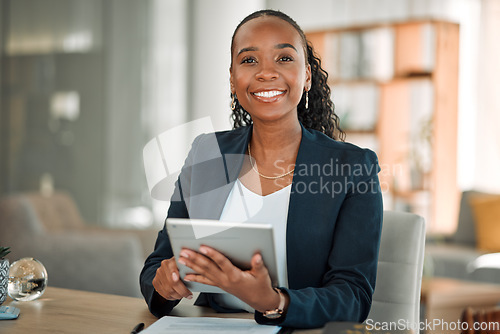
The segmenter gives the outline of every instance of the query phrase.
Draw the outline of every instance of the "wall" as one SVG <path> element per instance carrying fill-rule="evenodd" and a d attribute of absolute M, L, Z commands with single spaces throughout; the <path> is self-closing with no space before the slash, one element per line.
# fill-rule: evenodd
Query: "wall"
<path fill-rule="evenodd" d="M 100 214 L 100 220 L 109 225 L 123 226 L 129 223 L 127 215 L 122 214 L 128 210 L 137 208 L 149 203 L 148 199 L 143 196 L 146 189 L 142 159 L 142 150 L 144 143 L 146 126 L 143 121 L 145 110 L 146 88 L 144 84 L 145 66 L 150 45 L 150 31 L 148 26 L 150 1 L 122 0 L 113 0 L 104 2 L 104 28 L 106 44 L 104 58 L 106 66 L 103 75 L 105 82 L 105 104 L 103 112 L 105 119 L 105 127 L 103 140 L 105 152 L 103 159 L 104 168 L 102 194 L 103 198 L 102 203 L 103 207 Z M 147 224 L 149 219 L 148 215 L 137 217 L 138 223 Z"/>
<path fill-rule="evenodd" d="M 500 122 L 500 61 L 500 46 L 498 42 L 498 33 L 500 29 L 500 0 L 482 0 L 483 5 L 480 18 L 483 23 L 479 39 L 480 43 L 478 53 L 479 53 L 477 90 L 470 93 L 477 93 L 478 98 L 476 131 L 477 137 L 477 147 L 475 156 L 471 155 L 469 159 L 476 162 L 476 170 L 474 182 L 477 187 L 486 191 L 500 193 L 500 133 L 498 129 Z M 474 123 L 465 128 L 463 135 L 466 139 L 470 138 L 469 131 L 474 131 Z"/>

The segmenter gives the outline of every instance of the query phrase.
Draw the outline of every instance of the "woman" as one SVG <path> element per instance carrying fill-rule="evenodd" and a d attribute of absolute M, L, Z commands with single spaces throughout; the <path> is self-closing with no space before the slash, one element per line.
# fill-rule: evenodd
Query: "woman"
<path fill-rule="evenodd" d="M 231 294 L 201 294 L 197 304 L 209 305 L 218 311 L 255 310 L 255 319 L 259 323 L 301 328 L 321 327 L 328 321 L 363 321 L 369 313 L 374 288 L 382 218 L 382 203 L 377 174 L 380 170 L 375 153 L 343 142 L 343 133 L 339 128 L 326 80 L 327 76 L 300 28 L 291 18 L 278 11 L 265 10 L 252 13 L 237 26 L 232 39 L 230 76 L 234 130 L 199 136 L 194 142 L 176 186 L 167 217 L 222 219 L 227 220 L 254 220 L 274 224 L 281 277 L 278 289 L 274 289 L 260 254 L 253 255 L 250 270 L 243 271 L 233 266 L 227 258 L 210 247 L 202 247 L 198 250 L 183 249 L 179 261 L 198 273 L 186 275 L 185 280 L 218 286 Z M 159 233 L 154 252 L 148 257 L 141 275 L 141 288 L 152 313 L 158 316 L 167 315 L 181 298 L 192 298 L 192 294 L 181 281 L 165 227 Z M 257 214 L 248 219 L 235 204 L 238 200 L 250 203 L 257 197 L 262 202 Z M 215 142 L 222 158 L 212 158 L 210 145 Z M 223 177 L 216 177 L 222 170 Z"/>

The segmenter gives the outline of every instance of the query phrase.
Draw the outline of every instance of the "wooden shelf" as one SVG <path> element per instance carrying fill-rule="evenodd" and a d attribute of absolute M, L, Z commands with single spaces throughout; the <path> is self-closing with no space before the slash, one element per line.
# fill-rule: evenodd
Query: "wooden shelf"
<path fill-rule="evenodd" d="M 457 184 L 457 145 L 459 25 L 450 22 L 434 20 L 412 21 L 314 31 L 306 34 L 321 58 L 330 76 L 328 80 L 333 92 L 332 97 L 338 114 L 342 116 L 344 109 L 356 116 L 350 118 L 349 126 L 356 129 L 357 125 L 353 121 L 363 119 L 363 112 L 369 117 L 376 115 L 376 123 L 372 127 L 362 124 L 361 130 L 347 130 L 347 134 L 359 137 L 375 136 L 377 141 L 375 149 L 383 169 L 379 176 L 388 191 L 383 195 L 392 197 L 390 202 L 404 201 L 412 208 L 412 200 L 426 192 L 430 198 L 428 208 L 422 210 L 429 232 L 450 232 L 456 224 L 458 214 L 459 192 Z M 362 85 L 375 87 L 376 95 L 372 96 L 375 112 L 368 107 L 361 110 L 350 110 L 360 106 L 358 102 L 346 101 L 350 90 L 354 91 Z M 341 66 L 351 66 L 347 72 Z M 348 41 L 359 45 L 349 46 Z"/>

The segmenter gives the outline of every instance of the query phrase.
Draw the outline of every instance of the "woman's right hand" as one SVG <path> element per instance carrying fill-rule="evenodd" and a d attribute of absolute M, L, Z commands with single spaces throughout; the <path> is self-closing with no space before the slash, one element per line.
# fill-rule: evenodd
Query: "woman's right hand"
<path fill-rule="evenodd" d="M 178 300 L 184 298 L 192 299 L 193 295 L 179 278 L 179 272 L 176 263 L 175 258 L 171 257 L 170 259 L 166 259 L 161 262 L 161 266 L 156 270 L 156 274 L 152 282 L 155 289 L 161 296 L 167 300 Z"/>

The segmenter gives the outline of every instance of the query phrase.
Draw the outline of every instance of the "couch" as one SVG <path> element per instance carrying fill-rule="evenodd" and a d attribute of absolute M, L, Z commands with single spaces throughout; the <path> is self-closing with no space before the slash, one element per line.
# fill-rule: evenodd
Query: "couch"
<path fill-rule="evenodd" d="M 48 285 L 58 287 L 140 297 L 139 274 L 145 259 L 154 247 L 157 231 L 149 230 L 124 230 L 108 229 L 87 223 L 83 220 L 75 203 L 69 193 L 57 191 L 49 195 L 38 193 L 22 193 L 5 196 L 0 199 L 0 246 L 11 246 L 11 252 L 7 258 L 12 262 L 23 257 L 34 257 L 43 263 L 48 273 Z"/>
<path fill-rule="evenodd" d="M 500 253 L 490 253 L 477 249 L 475 218 L 473 210 L 470 204 L 470 199 L 474 196 L 488 196 L 489 194 L 477 191 L 464 191 L 462 195 L 460 204 L 458 225 L 455 233 L 451 236 L 440 238 L 436 238 L 428 237 L 425 252 L 425 268 L 424 275 L 429 276 L 433 276 L 446 277 L 465 280 L 500 284 Z"/>

